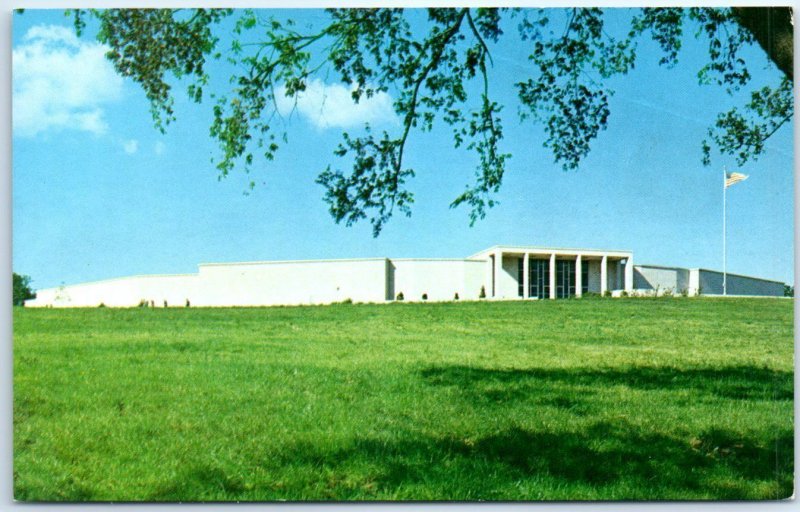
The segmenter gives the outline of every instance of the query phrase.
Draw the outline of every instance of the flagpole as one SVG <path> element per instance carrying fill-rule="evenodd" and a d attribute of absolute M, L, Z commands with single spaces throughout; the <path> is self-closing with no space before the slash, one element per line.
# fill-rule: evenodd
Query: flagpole
<path fill-rule="evenodd" d="M 723 166 L 723 296 L 727 296 L 727 263 L 726 240 L 726 192 L 727 188 L 726 184 L 727 174 L 726 166 Z"/>

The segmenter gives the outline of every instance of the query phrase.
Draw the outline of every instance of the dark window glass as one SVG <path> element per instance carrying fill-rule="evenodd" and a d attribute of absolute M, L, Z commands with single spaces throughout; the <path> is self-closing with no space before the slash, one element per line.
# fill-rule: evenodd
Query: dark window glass
<path fill-rule="evenodd" d="M 523 258 L 519 258 L 518 261 L 518 296 L 523 298 L 524 294 L 524 262 Z"/>
<path fill-rule="evenodd" d="M 582 277 L 582 283 L 581 290 L 583 294 L 588 293 L 589 285 L 589 261 L 582 261 L 581 271 Z"/>
<path fill-rule="evenodd" d="M 545 259 L 529 259 L 529 297 L 535 297 L 540 299 L 549 298 L 550 288 L 550 283 L 549 260 Z"/>

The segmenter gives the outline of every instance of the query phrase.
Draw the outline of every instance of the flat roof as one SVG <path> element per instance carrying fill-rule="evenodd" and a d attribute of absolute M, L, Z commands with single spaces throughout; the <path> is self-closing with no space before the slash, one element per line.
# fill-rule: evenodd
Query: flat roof
<path fill-rule="evenodd" d="M 475 258 L 496 250 L 500 250 L 504 252 L 534 252 L 564 254 L 586 254 L 596 256 L 601 256 L 605 254 L 614 256 L 625 257 L 632 257 L 633 252 L 629 250 L 590 249 L 574 248 L 565 248 L 532 246 L 505 245 L 495 245 L 469 256 L 469 258 Z"/>
<path fill-rule="evenodd" d="M 319 263 L 325 262 L 330 263 L 356 262 L 365 261 L 385 261 L 390 258 L 382 257 L 374 257 L 372 258 L 365 258 L 321 259 L 293 260 L 281 260 L 261 261 L 239 262 L 205 263 L 198 264 L 198 267 L 216 266 L 233 266 L 256 265 L 285 264 L 296 264 Z"/>

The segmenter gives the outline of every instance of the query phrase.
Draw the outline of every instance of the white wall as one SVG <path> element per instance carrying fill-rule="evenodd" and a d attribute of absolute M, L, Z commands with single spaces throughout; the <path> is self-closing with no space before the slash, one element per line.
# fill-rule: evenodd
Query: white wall
<path fill-rule="evenodd" d="M 391 260 L 377 259 L 219 264 L 200 264 L 199 274 L 174 276 L 138 276 L 37 291 L 37 299 L 25 302 L 29 307 L 95 307 L 101 304 L 111 307 L 134 307 L 144 300 L 157 306 L 185 306 L 187 299 L 191 306 L 251 306 L 323 304 L 348 300 L 355 302 L 382 302 L 393 299 L 401 291 L 407 301 L 420 301 L 425 293 L 430 301 L 452 301 L 457 292 L 460 300 L 477 300 L 485 280 L 486 262 L 473 260 Z"/>
<path fill-rule="evenodd" d="M 518 298 L 518 261 L 522 256 L 504 254 L 502 261 L 502 269 L 496 277 L 496 298 L 503 298 L 507 299 Z"/>
<path fill-rule="evenodd" d="M 135 276 L 61 287 L 39 290 L 35 299 L 26 302 L 26 306 L 31 307 L 51 306 L 56 307 L 95 307 L 101 304 L 111 307 L 130 307 L 138 305 L 142 301 L 153 301 L 157 307 L 163 307 L 165 300 L 169 306 L 184 306 L 186 299 L 195 296 L 198 290 L 198 279 L 196 275 L 154 275 L 152 276 Z"/>
<path fill-rule="evenodd" d="M 81 307 L 94 307 L 102 303 L 107 306 L 129 307 L 138 305 L 142 300 L 153 301 L 156 307 L 163 307 L 166 300 L 168 306 L 185 306 L 187 298 L 192 306 L 239 306 L 321 304 L 343 301 L 349 299 L 355 302 L 383 302 L 386 297 L 387 259 L 376 259 L 296 262 L 276 262 L 233 264 L 215 264 L 201 265 L 197 275 L 161 276 L 138 276 L 62 287 L 37 291 L 37 299 L 26 301 L 26 306 Z"/>
<path fill-rule="evenodd" d="M 784 283 L 728 273 L 726 280 L 727 295 L 778 296 L 783 296 L 784 290 Z M 704 269 L 692 269 L 692 272 L 697 272 L 700 291 L 703 294 L 714 294 L 719 295 L 723 293 L 723 273 Z"/>
<path fill-rule="evenodd" d="M 390 270 L 393 276 L 394 298 L 402 291 L 405 301 L 421 301 L 423 293 L 427 295 L 429 301 L 452 301 L 457 292 L 460 300 L 474 300 L 479 298 L 480 290 L 484 282 L 485 267 L 488 263 L 480 261 L 454 260 L 398 259 L 394 259 L 389 262 Z M 490 293 L 490 285 L 487 289 L 487 294 Z"/>
<path fill-rule="evenodd" d="M 383 302 L 386 297 L 386 275 L 387 259 L 376 259 L 250 263 L 234 264 L 208 264 L 200 266 L 199 277 L 202 284 L 202 292 L 192 301 L 192 305 L 205 306 L 272 305 L 323 304 L 348 300 L 356 302 Z"/>
<path fill-rule="evenodd" d="M 694 294 L 689 278 L 689 269 L 674 267 L 666 267 L 643 265 L 638 265 L 634 267 L 634 289 L 649 292 L 661 294 L 666 290 L 670 290 L 674 294 L 680 294 L 685 291 L 690 294 Z"/>

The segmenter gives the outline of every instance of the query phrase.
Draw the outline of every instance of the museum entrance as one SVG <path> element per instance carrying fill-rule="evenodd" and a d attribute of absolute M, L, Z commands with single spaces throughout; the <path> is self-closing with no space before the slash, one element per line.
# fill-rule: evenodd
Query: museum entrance
<path fill-rule="evenodd" d="M 528 298 L 550 299 L 550 259 L 539 259 L 531 258 L 528 263 L 529 281 Z M 557 260 L 555 262 L 555 298 L 565 298 L 574 297 L 576 293 L 576 260 Z M 524 286 L 524 277 L 523 273 L 524 259 L 519 257 L 517 273 L 518 283 L 518 296 L 523 298 Z M 588 292 L 589 277 L 588 262 L 584 261 L 581 267 L 582 279 L 581 287 L 584 294 Z"/>
<path fill-rule="evenodd" d="M 529 297 L 542 299 L 549 298 L 550 290 L 550 275 L 549 260 L 545 259 L 531 259 L 529 262 Z"/>
<path fill-rule="evenodd" d="M 556 260 L 556 298 L 568 298 L 575 295 L 575 276 L 576 264 L 574 260 Z"/>

